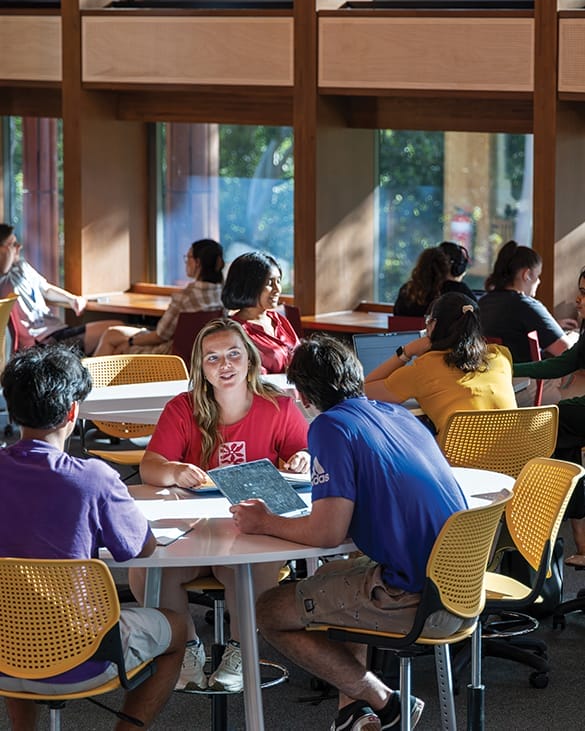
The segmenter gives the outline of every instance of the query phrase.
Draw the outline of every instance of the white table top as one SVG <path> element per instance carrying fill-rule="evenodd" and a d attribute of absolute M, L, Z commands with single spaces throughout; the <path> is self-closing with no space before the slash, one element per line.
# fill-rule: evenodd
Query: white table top
<path fill-rule="evenodd" d="M 496 472 L 471 468 L 453 467 L 452 470 L 465 495 L 469 507 L 473 508 L 488 504 L 498 497 L 502 490 L 512 491 L 515 482 L 514 478 L 508 475 Z"/>
<path fill-rule="evenodd" d="M 216 492 L 203 492 L 199 494 L 177 487 L 164 488 L 145 485 L 137 485 L 129 487 L 144 515 L 150 520 L 164 519 L 195 520 L 194 529 L 166 547 L 159 546 L 151 557 L 127 561 L 125 565 L 156 566 L 168 566 L 255 563 L 313 557 L 348 552 L 356 549 L 351 541 L 331 549 L 309 546 L 268 536 L 246 535 L 240 533 L 233 522 L 229 509 L 229 502 Z M 500 473 L 468 468 L 453 468 L 454 475 L 465 493 L 470 508 L 488 504 L 504 489 L 511 490 L 514 484 L 514 478 Z M 299 492 L 308 506 L 311 500 L 310 492 Z"/>
<path fill-rule="evenodd" d="M 160 568 L 176 566 L 218 565 L 233 565 L 235 570 L 237 611 L 240 619 L 243 662 L 246 727 L 258 731 L 264 731 L 264 727 L 254 606 L 254 595 L 251 565 L 257 563 L 324 556 L 350 552 L 356 548 L 351 541 L 335 547 L 325 548 L 304 545 L 268 536 L 241 534 L 231 517 L 221 517 L 230 513 L 226 498 L 195 495 L 180 488 L 157 488 L 146 486 L 134 486 L 132 490 L 142 511 L 149 519 L 196 517 L 197 521 L 191 531 L 165 547 L 160 546 L 150 557 L 130 560 L 122 565 L 135 565 L 147 568 L 146 596 L 148 606 L 158 606 L 156 599 L 160 590 Z M 513 485 L 513 478 L 498 473 L 454 467 L 454 473 L 468 499 L 470 506 L 489 503 L 492 495 Z M 309 503 L 310 493 L 300 493 Z M 117 565 L 114 561 L 104 557 L 107 563 Z"/>
<path fill-rule="evenodd" d="M 309 558 L 348 552 L 356 549 L 351 540 L 332 548 L 308 546 L 268 536 L 241 534 L 232 519 L 228 500 L 221 496 L 198 495 L 182 488 L 158 488 L 146 485 L 129 486 L 140 509 L 148 520 L 170 519 L 185 520 L 193 519 L 195 523 L 191 531 L 167 546 L 159 546 L 153 555 L 146 558 L 129 560 L 123 565 L 152 566 L 206 566 L 215 564 L 230 565 L 289 560 L 295 558 Z M 306 504 L 310 505 L 310 492 L 299 492 Z M 104 559 L 109 563 L 113 562 L 104 555 Z"/>
<path fill-rule="evenodd" d="M 189 390 L 189 380 L 183 380 L 126 384 L 93 389 L 81 404 L 79 414 L 80 418 L 95 421 L 115 421 L 142 424 L 156 424 L 164 407 L 174 396 Z M 271 383 L 280 388 L 288 395 L 296 397 L 296 390 L 288 382 L 285 374 L 268 374 L 261 377 L 267 382 Z"/>

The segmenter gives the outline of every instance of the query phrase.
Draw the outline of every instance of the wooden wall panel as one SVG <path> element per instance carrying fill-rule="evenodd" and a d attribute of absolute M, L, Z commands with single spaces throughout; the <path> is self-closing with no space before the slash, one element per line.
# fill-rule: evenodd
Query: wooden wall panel
<path fill-rule="evenodd" d="M 356 18 L 320 17 L 319 22 L 319 87 L 321 91 L 331 89 L 412 89 L 527 92 L 533 91 L 533 19 L 520 17 L 505 18 L 485 17 L 478 18 L 400 17 Z"/>
<path fill-rule="evenodd" d="M 61 82 L 61 20 L 59 16 L 43 15 L 2 15 L 0 21 L 0 81 L 15 82 L 30 81 Z"/>
<path fill-rule="evenodd" d="M 289 17 L 152 17 L 101 17 L 91 15 L 82 18 L 82 78 L 84 83 L 133 84 L 168 84 L 203 85 L 207 84 L 293 86 L 293 20 Z"/>
<path fill-rule="evenodd" d="M 559 92 L 579 92 L 585 94 L 585 18 L 560 18 L 559 23 L 559 51 L 558 86 Z"/>
<path fill-rule="evenodd" d="M 543 261 L 542 279 L 538 292 L 538 298 L 551 310 L 554 306 L 555 249 L 556 233 L 556 207 L 557 121 L 557 55 L 558 49 L 557 26 L 557 13 L 555 0 L 547 0 L 535 3 L 535 57 L 537 61 L 535 68 L 535 83 L 533 112 L 534 116 L 533 129 L 534 135 L 533 210 L 533 248 L 541 254 Z"/>

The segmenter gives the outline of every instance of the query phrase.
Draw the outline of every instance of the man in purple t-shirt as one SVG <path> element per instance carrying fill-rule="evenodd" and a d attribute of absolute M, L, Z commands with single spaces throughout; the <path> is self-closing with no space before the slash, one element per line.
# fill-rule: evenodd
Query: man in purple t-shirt
<path fill-rule="evenodd" d="M 0 556 L 31 558 L 96 558 L 100 547 L 106 547 L 117 561 L 152 555 L 157 543 L 146 521 L 115 471 L 100 461 L 74 458 L 64 452 L 65 442 L 74 429 L 80 403 L 92 388 L 89 373 L 72 351 L 61 345 L 29 348 L 11 358 L 2 375 L 1 383 L 11 419 L 21 428 L 21 441 L 0 451 Z M 186 639 L 186 628 L 182 617 L 170 611 L 151 609 L 127 609 L 121 611 L 120 626 L 127 670 L 152 657 L 157 657 L 157 672 L 125 697 L 123 712 L 128 716 L 139 719 L 148 727 L 167 701 L 178 677 Z M 114 666 L 90 661 L 66 673 L 41 681 L 27 681 L 0 675 L 0 685 L 6 689 L 61 694 L 97 686 L 118 673 Z M 38 707 L 32 700 L 5 699 L 13 728 L 35 728 Z M 119 731 L 135 727 L 127 721 L 120 721 L 116 727 Z"/>

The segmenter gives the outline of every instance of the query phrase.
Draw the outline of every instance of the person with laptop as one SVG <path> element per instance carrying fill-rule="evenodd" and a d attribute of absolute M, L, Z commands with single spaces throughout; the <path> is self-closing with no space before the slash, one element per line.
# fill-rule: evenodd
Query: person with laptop
<path fill-rule="evenodd" d="M 76 559 L 97 558 L 100 546 L 107 548 L 117 562 L 150 555 L 156 550 L 156 541 L 145 519 L 116 471 L 100 460 L 74 458 L 63 450 L 74 429 L 80 404 L 91 390 L 91 377 L 77 355 L 65 345 L 32 346 L 16 354 L 8 363 L 2 374 L 1 383 L 12 421 L 20 427 L 21 439 L 6 449 L 0 449 L 0 490 L 3 508 L 0 514 L 0 556 L 45 559 Z M 130 608 L 121 610 L 120 624 L 126 667 L 130 669 L 156 656 L 156 672 L 135 689 L 127 693 L 123 710 L 127 717 L 115 726 L 120 731 L 150 725 L 170 696 L 180 670 L 187 628 L 182 617 L 173 612 L 148 608 Z M 65 694 L 99 686 L 118 673 L 110 664 L 90 660 L 63 674 L 40 681 L 16 679 L 0 674 L 0 686 L 14 691 Z M 5 699 L 13 729 L 34 729 L 38 706 L 33 700 Z M 139 720 L 135 724 L 127 716 Z"/>
<path fill-rule="evenodd" d="M 411 627 L 425 577 L 426 565 L 435 539 L 450 514 L 467 507 L 463 494 L 430 432 L 402 406 L 368 400 L 364 395 L 363 371 L 353 352 L 337 339 L 323 335 L 300 342 L 288 370 L 288 379 L 295 385 L 303 402 L 320 412 L 309 428 L 309 451 L 311 455 L 312 511 L 307 517 L 287 518 L 272 514 L 261 500 L 248 500 L 231 507 L 236 525 L 244 533 L 271 535 L 313 546 L 336 546 L 349 536 L 364 555 L 356 559 L 332 561 L 319 568 L 311 578 L 273 588 L 259 597 L 256 608 L 259 631 L 273 646 L 303 668 L 339 688 L 339 711 L 330 728 L 334 731 L 400 728 L 400 695 L 365 667 L 365 647 L 337 642 L 303 629 L 313 622 L 404 632 Z M 459 629 L 464 621 L 446 612 L 438 612 L 424 631 L 446 637 Z M 424 702 L 413 696 L 409 701 L 413 729 L 423 712 Z"/>
<path fill-rule="evenodd" d="M 294 401 L 272 385 L 262 381 L 260 355 L 241 324 L 232 319 L 220 319 L 207 323 L 195 340 L 190 377 L 193 389 L 175 397 L 165 407 L 140 465 L 142 482 L 158 486 L 177 486 L 191 489 L 209 485 L 208 469 L 268 458 L 275 466 L 282 464 L 284 470 L 300 473 L 308 472 L 307 422 Z M 163 570 L 160 605 L 181 613 L 189 623 L 189 635 L 181 673 L 176 688 L 182 690 L 215 689 L 237 692 L 243 688 L 242 664 L 239 643 L 239 626 L 234 597 L 234 577 L 232 568 L 217 566 L 172 568 Z M 224 584 L 226 605 L 230 613 L 231 638 L 227 645 L 220 665 L 208 680 L 204 672 L 205 651 L 198 637 L 189 611 L 188 596 L 183 584 L 211 572 Z M 261 564 L 254 568 L 255 587 L 258 593 L 277 583 L 280 564 Z M 145 570 L 131 569 L 130 582 L 134 594 L 140 602 L 144 594 Z"/>
<path fill-rule="evenodd" d="M 557 356 L 569 349 L 575 343 L 576 335 L 570 336 L 563 330 L 578 328 L 578 323 L 570 317 L 559 322 L 535 296 L 540 283 L 543 266 L 542 258 L 538 252 L 527 246 L 520 245 L 513 239 L 501 246 L 492 271 L 486 280 L 485 285 L 487 292 L 480 300 L 481 317 L 484 331 L 488 337 L 498 337 L 509 349 L 515 362 L 526 362 L 531 360 L 528 333 L 536 329 L 541 349 L 551 356 Z"/>
<path fill-rule="evenodd" d="M 415 399 L 438 433 L 443 429 L 450 414 L 457 410 L 472 409 L 508 409 L 517 407 L 512 378 L 512 358 L 508 349 L 502 345 L 487 344 L 482 334 L 478 304 L 463 294 L 452 292 L 441 296 L 432 303 L 426 317 L 427 335 L 398 348 L 392 356 L 365 377 L 365 391 L 369 398 L 400 404 L 410 398 Z"/>

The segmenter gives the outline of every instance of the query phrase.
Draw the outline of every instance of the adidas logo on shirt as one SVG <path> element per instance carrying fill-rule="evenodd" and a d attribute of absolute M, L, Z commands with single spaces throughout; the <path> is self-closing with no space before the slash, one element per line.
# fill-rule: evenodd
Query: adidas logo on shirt
<path fill-rule="evenodd" d="M 321 484 L 329 481 L 329 475 L 322 466 L 316 456 L 313 461 L 312 471 L 311 478 L 311 483 L 314 485 Z"/>

